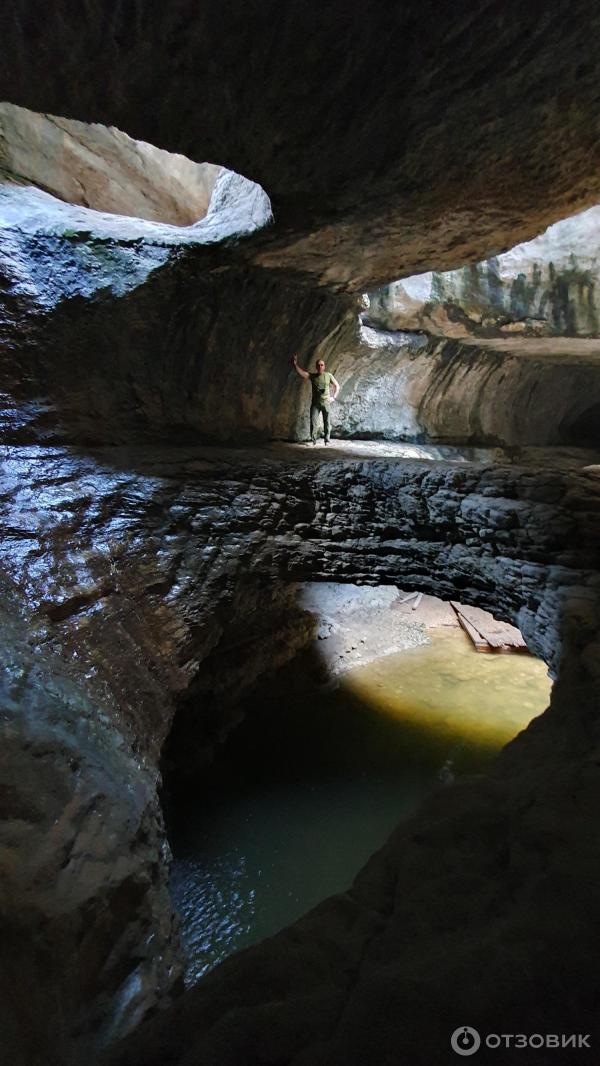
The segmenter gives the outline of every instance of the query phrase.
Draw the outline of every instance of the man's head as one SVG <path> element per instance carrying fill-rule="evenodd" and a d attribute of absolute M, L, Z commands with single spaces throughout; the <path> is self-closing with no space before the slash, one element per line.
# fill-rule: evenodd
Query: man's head
<path fill-rule="evenodd" d="M 316 367 L 317 373 L 323 373 L 325 370 L 325 363 L 323 359 L 317 359 L 316 362 Z"/>

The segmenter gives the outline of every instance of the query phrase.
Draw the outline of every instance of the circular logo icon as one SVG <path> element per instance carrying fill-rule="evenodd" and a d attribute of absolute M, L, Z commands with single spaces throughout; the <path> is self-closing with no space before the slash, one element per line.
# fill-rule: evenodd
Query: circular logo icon
<path fill-rule="evenodd" d="M 475 1053 L 479 1048 L 481 1044 L 481 1038 L 476 1029 L 468 1026 L 464 1026 L 456 1029 L 451 1036 L 451 1046 L 454 1052 L 462 1056 L 469 1056 Z"/>

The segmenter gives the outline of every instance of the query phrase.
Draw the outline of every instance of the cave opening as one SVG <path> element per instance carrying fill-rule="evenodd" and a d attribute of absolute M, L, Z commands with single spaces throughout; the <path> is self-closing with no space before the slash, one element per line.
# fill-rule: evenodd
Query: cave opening
<path fill-rule="evenodd" d="M 317 350 L 340 380 L 341 390 L 332 409 L 335 438 L 344 439 L 501 448 L 522 447 L 598 449 L 598 365 L 600 357 L 597 293 L 597 250 L 600 239 L 600 206 L 595 206 L 557 221 L 533 239 L 487 259 L 447 271 L 433 271 L 401 278 L 361 295 L 344 325 L 330 334 Z M 580 396 L 585 395 L 589 406 L 576 420 L 572 412 L 582 412 Z"/>
<path fill-rule="evenodd" d="M 116 127 L 34 112 L 4 101 L 0 105 L 0 228 L 25 234 L 72 241 L 71 255 L 79 245 L 95 246 L 96 257 L 104 258 L 104 284 L 118 281 L 119 261 L 96 246 L 99 241 L 139 242 L 166 248 L 211 244 L 260 229 L 272 221 L 271 201 L 260 185 L 217 163 L 196 161 L 133 138 Z M 89 273 L 90 263 L 84 259 L 78 264 L 80 273 Z M 136 279 L 130 278 L 128 288 L 146 278 L 148 270 Z"/>
<path fill-rule="evenodd" d="M 231 954 L 278 932 L 332 894 L 346 890 L 363 864 L 382 846 L 393 829 L 435 791 L 485 771 L 501 748 L 548 706 L 551 686 L 544 663 L 520 645 L 521 654 L 479 654 L 452 604 L 432 595 L 404 594 L 395 586 L 367 587 L 328 582 L 303 584 L 296 589 L 302 620 L 313 618 L 300 646 L 276 671 L 263 673 L 242 696 L 233 713 L 218 706 L 202 706 L 201 697 L 193 697 L 177 715 L 163 758 L 165 808 L 173 856 L 170 891 L 181 922 L 187 982 L 190 986 Z M 230 720 L 229 732 L 209 741 L 211 717 Z M 494 622 L 498 630 L 519 642 L 517 629 Z M 228 667 L 226 654 L 215 664 L 218 675 Z"/>
<path fill-rule="evenodd" d="M 600 401 L 588 406 L 574 418 L 565 421 L 561 428 L 563 438 L 566 444 L 586 448 L 600 448 Z"/>

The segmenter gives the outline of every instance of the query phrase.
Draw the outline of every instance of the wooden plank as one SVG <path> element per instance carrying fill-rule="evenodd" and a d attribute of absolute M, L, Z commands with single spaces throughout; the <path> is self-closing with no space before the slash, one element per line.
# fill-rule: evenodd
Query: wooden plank
<path fill-rule="evenodd" d="M 498 621 L 488 612 L 450 600 L 462 627 L 471 639 L 477 651 L 510 653 L 511 652 L 528 652 L 527 646 L 519 630 L 510 624 Z"/>
<path fill-rule="evenodd" d="M 414 611 L 419 607 L 423 597 L 423 593 L 419 592 L 416 598 L 414 603 L 412 605 L 412 610 Z"/>
<path fill-rule="evenodd" d="M 423 594 L 417 592 L 413 592 L 399 599 L 399 604 L 403 604 L 408 602 Z"/>
<path fill-rule="evenodd" d="M 526 644 L 519 630 L 510 624 L 496 620 L 490 613 L 478 608 L 460 604 L 460 612 L 490 645 L 495 649 L 506 648 L 526 649 Z"/>
<path fill-rule="evenodd" d="M 470 638 L 477 652 L 491 652 L 492 649 L 488 642 L 470 622 L 463 614 L 461 605 L 454 601 L 450 601 L 457 615 L 460 625 Z"/>

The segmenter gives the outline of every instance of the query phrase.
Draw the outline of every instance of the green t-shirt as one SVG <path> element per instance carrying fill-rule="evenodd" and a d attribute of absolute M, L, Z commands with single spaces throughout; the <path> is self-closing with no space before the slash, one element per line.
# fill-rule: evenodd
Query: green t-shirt
<path fill-rule="evenodd" d="M 334 375 L 329 372 L 318 373 L 314 372 L 309 374 L 312 388 L 312 404 L 319 404 L 328 403 L 330 400 L 330 385 Z"/>

